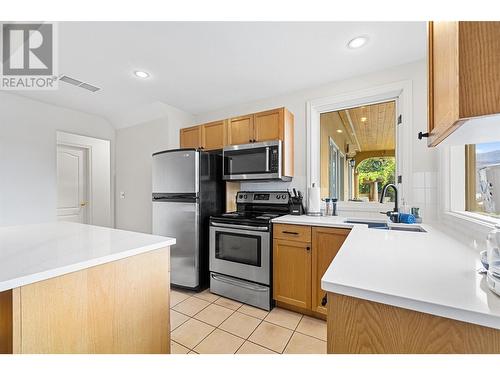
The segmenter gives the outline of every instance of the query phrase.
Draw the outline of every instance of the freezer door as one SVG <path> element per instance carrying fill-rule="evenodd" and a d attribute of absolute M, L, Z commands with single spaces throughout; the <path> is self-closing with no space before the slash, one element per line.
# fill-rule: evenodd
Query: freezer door
<path fill-rule="evenodd" d="M 153 234 L 176 238 L 176 244 L 171 247 L 171 283 L 180 286 L 191 288 L 196 288 L 199 284 L 199 203 L 173 202 L 160 201 L 162 202 L 153 202 Z"/>
<path fill-rule="evenodd" d="M 199 152 L 192 150 L 176 150 L 155 154 L 153 155 L 152 180 L 153 193 L 197 193 L 199 190 Z"/>

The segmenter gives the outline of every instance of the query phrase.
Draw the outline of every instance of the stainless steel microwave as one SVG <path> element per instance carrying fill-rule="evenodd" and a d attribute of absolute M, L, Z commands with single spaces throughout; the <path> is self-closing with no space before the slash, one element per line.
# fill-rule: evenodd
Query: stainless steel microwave
<path fill-rule="evenodd" d="M 282 141 L 270 141 L 229 146 L 223 148 L 223 179 L 236 181 L 241 180 L 275 180 L 290 181 L 291 177 L 282 175 Z"/>

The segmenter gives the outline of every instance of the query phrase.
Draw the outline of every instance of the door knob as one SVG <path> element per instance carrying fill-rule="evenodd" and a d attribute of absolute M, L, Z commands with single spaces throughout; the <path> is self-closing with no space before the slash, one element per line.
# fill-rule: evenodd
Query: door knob
<path fill-rule="evenodd" d="M 80 205 L 80 207 L 85 207 L 86 206 L 88 202 L 81 202 Z"/>

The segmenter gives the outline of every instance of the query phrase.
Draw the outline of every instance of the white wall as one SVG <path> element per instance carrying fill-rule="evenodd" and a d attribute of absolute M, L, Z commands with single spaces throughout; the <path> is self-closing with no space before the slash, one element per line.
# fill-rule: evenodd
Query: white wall
<path fill-rule="evenodd" d="M 306 186 L 306 102 L 312 99 L 336 95 L 353 91 L 361 90 L 394 82 L 412 80 L 413 94 L 412 132 L 414 136 L 412 143 L 412 158 L 413 174 L 417 173 L 416 177 L 417 185 L 410 193 L 410 204 L 420 206 L 422 210 L 422 214 L 434 218 L 436 212 L 435 208 L 436 192 L 435 184 L 437 167 L 437 154 L 435 150 L 427 148 L 425 140 L 420 142 L 416 137 L 419 131 L 427 132 L 427 70 L 426 61 L 420 61 L 391 68 L 386 70 L 327 84 L 323 86 L 292 93 L 196 115 L 194 123 L 201 123 L 283 106 L 287 107 L 295 115 L 295 177 L 291 183 L 248 183 L 242 184 L 242 189 L 285 189 L 291 187 L 304 191 Z M 424 180 L 427 175 L 427 184 Z"/>
<path fill-rule="evenodd" d="M 191 115 L 176 108 L 164 105 L 164 116 L 160 118 L 136 125 L 132 127 L 117 130 L 116 147 L 116 158 L 117 162 L 116 175 L 116 190 L 115 194 L 116 210 L 116 228 L 148 233 L 152 232 L 152 203 L 151 199 L 152 189 L 152 178 L 151 174 L 152 162 L 152 153 L 179 147 L 179 129 L 194 124 L 193 119 Z M 125 193 L 125 199 L 120 197 L 121 192 Z"/>
<path fill-rule="evenodd" d="M 0 97 L 0 226 L 52 221 L 56 219 L 57 186 L 56 169 L 56 134 L 58 130 L 107 140 L 111 140 L 111 166 L 114 171 L 114 152 L 115 130 L 107 121 L 100 117 L 43 103 L 15 95 L 1 92 Z"/>

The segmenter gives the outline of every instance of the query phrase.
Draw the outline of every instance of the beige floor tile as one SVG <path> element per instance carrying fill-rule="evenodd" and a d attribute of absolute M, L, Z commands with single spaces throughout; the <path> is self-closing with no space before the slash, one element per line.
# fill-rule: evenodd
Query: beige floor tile
<path fill-rule="evenodd" d="M 325 321 L 307 316 L 303 316 L 298 326 L 297 325 L 296 331 L 325 341 L 327 340 L 327 326 Z"/>
<path fill-rule="evenodd" d="M 247 315 L 249 315 L 259 319 L 264 319 L 267 315 L 269 312 L 265 310 L 251 306 L 247 305 L 242 305 L 238 310 L 238 311 Z"/>
<path fill-rule="evenodd" d="M 278 354 L 268 349 L 253 343 L 249 341 L 245 341 L 243 345 L 239 348 L 236 354 Z"/>
<path fill-rule="evenodd" d="M 293 331 L 267 322 L 263 321 L 251 335 L 248 340 L 252 342 L 260 345 L 279 353 L 283 351 L 285 347 L 293 333 Z"/>
<path fill-rule="evenodd" d="M 170 293 L 170 307 L 174 307 L 174 306 L 190 297 L 188 294 L 183 293 L 176 290 L 171 290 Z"/>
<path fill-rule="evenodd" d="M 234 354 L 239 348 L 243 344 L 244 340 L 240 338 L 223 331 L 219 329 L 216 329 L 199 344 L 193 349 L 200 354 Z"/>
<path fill-rule="evenodd" d="M 261 322 L 261 320 L 241 313 L 237 311 L 221 324 L 219 328 L 229 332 L 242 338 L 247 339 L 250 335 Z"/>
<path fill-rule="evenodd" d="M 243 304 L 239 302 L 223 297 L 221 297 L 214 302 L 214 303 L 221 306 L 234 310 L 236 310 L 240 308 Z"/>
<path fill-rule="evenodd" d="M 264 320 L 281 326 L 290 329 L 295 330 L 301 319 L 302 315 L 291 311 L 279 308 L 274 308 L 266 317 Z"/>
<path fill-rule="evenodd" d="M 190 319 L 190 317 L 186 315 L 180 313 L 172 309 L 170 309 L 170 326 L 171 326 L 170 330 L 172 331 L 181 325 L 185 322 Z"/>
<path fill-rule="evenodd" d="M 232 314 L 234 313 L 234 311 L 219 305 L 212 304 L 207 307 L 193 317 L 197 319 L 216 327 L 218 326 Z"/>
<path fill-rule="evenodd" d="M 327 346 L 326 342 L 297 332 L 294 333 L 287 346 L 284 352 L 286 354 L 326 354 L 327 350 Z"/>
<path fill-rule="evenodd" d="M 193 296 L 204 300 L 211 303 L 215 302 L 219 297 L 220 296 L 210 293 L 210 289 L 207 289 L 199 293 L 193 295 Z"/>
<path fill-rule="evenodd" d="M 190 349 L 172 340 L 171 341 L 171 354 L 187 354 L 190 350 Z"/>
<path fill-rule="evenodd" d="M 176 311 L 192 317 L 205 308 L 211 303 L 194 297 L 191 297 L 181 302 L 172 308 Z"/>
<path fill-rule="evenodd" d="M 194 319 L 190 319 L 172 332 L 171 335 L 171 339 L 182 345 L 192 349 L 197 345 L 207 336 L 214 330 L 214 327 L 202 322 L 198 321 Z"/>

